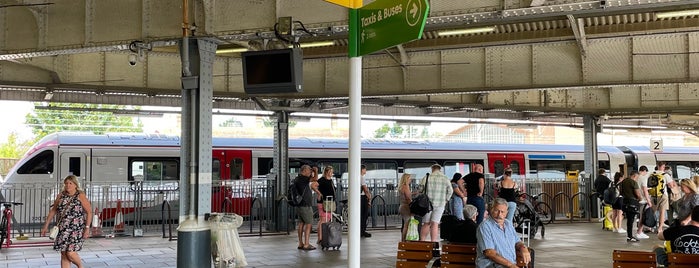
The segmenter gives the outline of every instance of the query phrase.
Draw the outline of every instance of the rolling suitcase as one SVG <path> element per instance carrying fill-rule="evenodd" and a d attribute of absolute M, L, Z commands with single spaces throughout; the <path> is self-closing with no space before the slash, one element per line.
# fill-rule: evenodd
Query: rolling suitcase
<path fill-rule="evenodd" d="M 609 213 L 611 213 L 612 209 L 610 205 L 606 205 L 606 203 L 603 208 L 603 214 L 604 218 L 603 223 L 603 229 L 606 230 L 613 230 L 613 225 L 611 219 L 606 216 Z"/>
<path fill-rule="evenodd" d="M 322 224 L 321 229 L 322 227 L 322 237 L 320 245 L 323 250 L 329 249 L 333 249 L 338 250 L 342 244 L 342 224 L 338 222 L 334 221 L 330 221 Z"/>
<path fill-rule="evenodd" d="M 322 238 L 320 244 L 322 250 L 331 249 L 339 250 L 342 243 L 342 234 L 343 224 L 339 222 L 333 220 L 333 216 L 328 216 L 327 212 L 324 216 L 329 218 L 325 218 L 326 222 L 321 225 L 322 233 Z M 335 203 L 332 196 L 328 196 L 324 201 L 324 209 L 331 211 L 335 211 L 334 205 Z"/>

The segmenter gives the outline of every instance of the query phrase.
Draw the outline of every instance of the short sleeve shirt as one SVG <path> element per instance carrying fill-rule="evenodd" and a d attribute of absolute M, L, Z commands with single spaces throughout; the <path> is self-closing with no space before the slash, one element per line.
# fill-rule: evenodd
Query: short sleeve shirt
<path fill-rule="evenodd" d="M 504 230 L 500 228 L 496 221 L 491 218 L 486 219 L 479 226 L 476 234 L 477 238 L 477 253 L 476 266 L 483 268 L 497 268 L 502 267 L 491 260 L 484 255 L 483 251 L 487 249 L 493 249 L 501 256 L 514 264 L 516 261 L 516 251 L 515 246 L 520 240 L 511 222 L 506 220 L 504 224 Z"/>
<path fill-rule="evenodd" d="M 360 183 L 362 187 L 367 185 L 366 182 L 365 178 L 366 177 L 362 176 L 360 178 Z M 361 195 L 365 195 L 365 193 L 362 189 L 361 191 L 360 189 Z"/>
<path fill-rule="evenodd" d="M 667 229 L 662 233 L 666 241 L 671 241 L 671 246 L 672 252 L 676 253 L 689 254 L 699 254 L 699 227 L 692 225 L 688 225 L 684 226 L 679 226 L 671 227 Z"/>
<path fill-rule="evenodd" d="M 647 182 L 648 178 L 650 175 L 651 174 L 647 173 L 644 175 L 639 175 L 638 180 L 637 178 L 637 183 L 639 186 L 639 188 L 646 187 L 647 187 Z"/>
<path fill-rule="evenodd" d="M 482 173 L 476 172 L 472 172 L 465 176 L 464 180 L 466 185 L 467 195 L 469 197 L 473 196 L 477 196 L 477 194 L 483 189 L 480 189 L 479 180 L 484 177 Z"/>
<path fill-rule="evenodd" d="M 632 179 L 624 179 L 621 183 L 620 190 L 622 197 L 623 195 L 624 204 L 630 204 L 629 200 L 635 199 L 637 200 L 635 193 L 634 193 L 636 189 L 640 189 L 636 181 Z"/>

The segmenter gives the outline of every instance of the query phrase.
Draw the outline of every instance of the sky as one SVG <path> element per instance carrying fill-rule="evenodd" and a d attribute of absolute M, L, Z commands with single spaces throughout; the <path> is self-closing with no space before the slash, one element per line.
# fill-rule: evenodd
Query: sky
<path fill-rule="evenodd" d="M 10 133 L 14 132 L 18 133 L 22 137 L 32 136 L 31 129 L 25 125 L 25 116 L 33 110 L 33 102 L 11 101 L 4 101 L 4 100 L 0 102 L 0 113 L 2 116 L 2 127 L 0 127 L 0 142 L 6 141 Z"/>

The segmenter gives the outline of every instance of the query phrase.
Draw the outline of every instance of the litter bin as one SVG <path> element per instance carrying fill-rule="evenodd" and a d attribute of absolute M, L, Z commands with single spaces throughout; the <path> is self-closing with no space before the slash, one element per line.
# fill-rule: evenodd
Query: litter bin
<path fill-rule="evenodd" d="M 211 250 L 214 267 L 219 268 L 242 267 L 247 265 L 246 261 L 237 230 L 243 223 L 243 218 L 237 214 L 231 213 L 211 213 L 208 221 L 209 221 L 211 229 Z"/>

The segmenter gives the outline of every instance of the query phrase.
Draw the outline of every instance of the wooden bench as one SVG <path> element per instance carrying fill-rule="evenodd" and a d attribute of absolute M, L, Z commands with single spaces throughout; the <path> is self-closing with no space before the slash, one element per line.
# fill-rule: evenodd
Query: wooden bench
<path fill-rule="evenodd" d="M 656 268 L 657 264 L 656 260 L 656 256 L 654 252 L 637 251 L 619 250 L 614 250 L 612 258 L 613 260 L 613 268 Z"/>
<path fill-rule="evenodd" d="M 439 243 L 437 242 L 409 241 L 404 242 L 399 242 L 397 256 L 396 267 L 405 268 L 424 268 L 433 263 L 437 262 L 435 267 L 439 267 Z"/>
<path fill-rule="evenodd" d="M 476 268 L 476 263 L 477 253 L 475 244 L 466 244 L 452 243 L 450 244 L 444 244 L 442 247 L 442 251 L 440 256 L 441 268 Z M 519 253 L 517 255 L 517 263 L 518 267 L 527 267 Z"/>
<path fill-rule="evenodd" d="M 699 255 L 693 254 L 686 254 L 672 253 L 668 253 L 668 260 L 669 268 L 694 268 L 699 267 Z"/>

